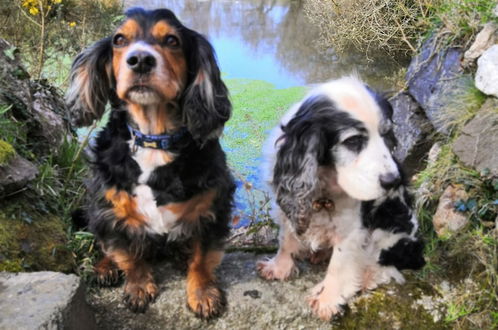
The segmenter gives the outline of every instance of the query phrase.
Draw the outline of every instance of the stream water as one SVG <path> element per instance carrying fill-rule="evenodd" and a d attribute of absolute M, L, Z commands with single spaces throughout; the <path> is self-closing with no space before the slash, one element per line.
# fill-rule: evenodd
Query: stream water
<path fill-rule="evenodd" d="M 126 8 L 140 6 L 149 9 L 165 7 L 171 9 L 185 25 L 206 35 L 216 50 L 221 69 L 227 78 L 245 78 L 263 80 L 271 83 L 280 88 L 318 83 L 356 71 L 369 83 L 378 88 L 388 88 L 385 80 L 399 65 L 390 60 L 369 62 L 363 54 L 350 53 L 346 56 L 336 56 L 332 49 L 319 52 L 317 46 L 320 31 L 306 18 L 303 1 L 269 0 L 242 0 L 236 1 L 216 0 L 128 0 L 124 2 Z"/>

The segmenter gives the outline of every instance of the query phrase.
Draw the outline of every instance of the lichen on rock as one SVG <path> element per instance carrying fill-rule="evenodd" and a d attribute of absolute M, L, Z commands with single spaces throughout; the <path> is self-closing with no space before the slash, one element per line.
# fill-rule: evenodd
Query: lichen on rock
<path fill-rule="evenodd" d="M 0 139 L 0 166 L 4 165 L 5 164 L 11 160 L 15 155 L 15 149 L 8 143 Z"/>

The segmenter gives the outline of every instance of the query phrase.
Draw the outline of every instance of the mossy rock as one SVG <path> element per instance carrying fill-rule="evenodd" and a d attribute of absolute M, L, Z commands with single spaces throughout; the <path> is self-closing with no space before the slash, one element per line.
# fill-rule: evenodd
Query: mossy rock
<path fill-rule="evenodd" d="M 15 217 L 7 216 L 5 210 L 0 210 L 0 271 L 36 271 L 47 270 L 65 272 L 71 272 L 74 262 L 71 251 L 67 247 L 67 242 L 66 227 L 60 218 L 52 215 L 46 215 L 42 217 L 37 214 L 32 214 L 27 217 L 37 219 L 30 223 Z"/>
<path fill-rule="evenodd" d="M 15 149 L 8 143 L 2 140 L 0 140 L 0 165 L 5 164 L 11 160 L 15 155 Z"/>
<path fill-rule="evenodd" d="M 428 306 L 423 307 L 423 297 L 433 297 L 439 295 L 430 284 L 417 280 L 409 278 L 404 285 L 393 285 L 377 289 L 361 296 L 351 305 L 353 307 L 344 316 L 335 322 L 340 329 L 365 329 L 369 328 L 374 329 L 449 329 L 449 325 L 440 320 L 436 321 L 433 314 L 436 313 L 442 314 L 434 306 L 430 306 L 435 311 L 430 311 Z"/>

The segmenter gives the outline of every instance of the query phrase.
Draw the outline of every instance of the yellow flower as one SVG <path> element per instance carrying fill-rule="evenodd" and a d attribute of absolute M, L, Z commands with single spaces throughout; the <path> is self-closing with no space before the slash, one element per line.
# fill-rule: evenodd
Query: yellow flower
<path fill-rule="evenodd" d="M 34 7 L 32 7 L 29 9 L 29 13 L 34 16 L 38 14 L 39 12 L 38 8 Z"/>
<path fill-rule="evenodd" d="M 69 25 L 71 28 L 75 27 L 76 26 L 76 22 L 72 21 L 74 22 L 70 22 Z"/>
<path fill-rule="evenodd" d="M 22 2 L 22 6 L 25 7 L 32 7 L 36 5 L 37 4 L 33 1 L 35 0 L 23 0 Z"/>
<path fill-rule="evenodd" d="M 51 1 L 55 4 L 59 4 L 63 1 L 61 0 L 53 0 Z"/>

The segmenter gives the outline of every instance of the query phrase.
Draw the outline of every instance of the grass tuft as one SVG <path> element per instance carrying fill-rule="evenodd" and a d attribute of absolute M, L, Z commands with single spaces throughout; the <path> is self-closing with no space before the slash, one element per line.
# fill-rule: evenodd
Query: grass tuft
<path fill-rule="evenodd" d="M 451 87 L 452 89 L 445 98 L 444 106 L 440 111 L 436 119 L 444 129 L 457 134 L 469 120 L 473 118 L 486 100 L 486 95 L 484 94 L 475 86 L 473 77 L 469 75 L 463 75 L 459 77 L 458 76 L 456 85 Z"/>

